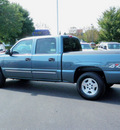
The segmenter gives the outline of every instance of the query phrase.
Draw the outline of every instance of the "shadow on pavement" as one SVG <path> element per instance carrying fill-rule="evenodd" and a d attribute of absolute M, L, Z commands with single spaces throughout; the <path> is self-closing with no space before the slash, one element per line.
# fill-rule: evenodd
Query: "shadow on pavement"
<path fill-rule="evenodd" d="M 102 102 L 107 103 L 113 104 L 120 105 L 120 85 L 118 88 L 117 85 L 114 85 L 112 88 L 108 89 L 102 99 Z"/>
<path fill-rule="evenodd" d="M 81 99 L 83 98 L 81 97 L 80 97 L 76 89 L 76 86 L 74 84 L 62 83 L 48 82 L 32 81 L 26 81 L 14 80 L 10 80 L 8 81 L 7 81 L 4 89 L 12 91 L 16 91 L 20 92 L 29 93 L 33 96 L 42 95 L 52 96 L 66 98 Z"/>
<path fill-rule="evenodd" d="M 86 100 L 84 99 L 80 96 L 79 95 L 76 89 L 76 88 L 75 84 L 63 83 L 54 83 L 48 82 L 32 81 L 26 81 L 12 80 L 8 80 L 6 83 L 5 87 L 4 89 L 12 91 L 16 91 L 20 92 L 29 93 L 33 96 L 42 95 L 52 96 L 66 98 L 76 99 L 81 100 Z M 105 94 L 102 99 L 98 100 L 97 102 L 113 104 L 120 105 L 120 87 L 119 87 L 116 85 L 113 86 L 115 87 L 110 88 Z"/>

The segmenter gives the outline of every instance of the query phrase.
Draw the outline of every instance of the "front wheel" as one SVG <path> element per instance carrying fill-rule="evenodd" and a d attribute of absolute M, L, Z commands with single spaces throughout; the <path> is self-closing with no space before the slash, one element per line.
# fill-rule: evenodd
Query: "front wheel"
<path fill-rule="evenodd" d="M 5 83 L 5 79 L 2 73 L 0 71 L 0 88 L 4 87 Z"/>
<path fill-rule="evenodd" d="M 80 95 L 84 98 L 90 100 L 95 100 L 101 97 L 104 93 L 106 88 L 103 80 L 97 73 L 91 72 L 87 72 L 83 74 L 79 77 L 79 78 L 77 82 L 77 89 Z"/>

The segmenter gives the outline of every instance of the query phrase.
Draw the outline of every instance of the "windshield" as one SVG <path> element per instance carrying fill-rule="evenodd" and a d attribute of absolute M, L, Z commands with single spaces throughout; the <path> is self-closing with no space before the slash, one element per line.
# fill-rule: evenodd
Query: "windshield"
<path fill-rule="evenodd" d="M 3 49 L 4 49 L 4 47 L 1 43 L 0 45 L 0 50 Z"/>
<path fill-rule="evenodd" d="M 82 44 L 81 43 L 82 49 L 91 49 L 91 46 L 88 44 Z"/>
<path fill-rule="evenodd" d="M 120 49 L 120 44 L 108 44 L 108 49 Z"/>

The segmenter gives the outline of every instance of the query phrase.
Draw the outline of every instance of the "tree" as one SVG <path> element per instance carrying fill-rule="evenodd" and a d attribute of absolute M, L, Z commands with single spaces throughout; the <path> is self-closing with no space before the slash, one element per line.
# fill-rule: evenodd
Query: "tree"
<path fill-rule="evenodd" d="M 100 40 L 109 41 L 113 41 L 120 42 L 120 8 L 118 9 L 117 9 L 114 7 L 111 8 L 103 13 L 103 15 L 98 21 L 98 23 L 100 27 Z"/>
<path fill-rule="evenodd" d="M 68 35 L 69 34 L 70 35 L 74 35 L 75 36 L 82 40 L 83 40 L 83 29 L 79 29 L 76 27 L 70 27 Z"/>
<path fill-rule="evenodd" d="M 21 31 L 22 29 L 21 33 L 18 34 L 18 39 L 20 39 L 27 36 L 31 36 L 33 31 L 35 30 L 33 23 L 33 21 L 29 16 L 29 12 L 21 7 L 21 6 L 17 4 L 13 4 L 17 9 L 18 7 L 18 9 L 21 14 L 23 19 L 22 22 L 23 25 Z"/>
<path fill-rule="evenodd" d="M 34 30 L 32 19 L 29 17 L 29 13 L 25 10 L 19 5 L 13 3 L 11 4 L 10 5 L 9 1 L 5 0 L 0 0 L 0 39 L 6 43 L 9 42 L 12 44 L 14 44 L 16 41 L 17 40 L 23 37 L 31 35 Z"/>
<path fill-rule="evenodd" d="M 18 10 L 6 0 L 0 0 L 0 3 L 2 3 L 0 6 L 1 7 L 0 10 L 0 39 L 4 41 L 5 42 L 9 42 L 15 38 L 13 37 L 17 37 L 17 34 L 21 32 L 22 25 L 21 20 L 22 22 L 22 17 Z"/>
<path fill-rule="evenodd" d="M 92 28 L 89 28 L 85 31 L 84 36 L 84 40 L 88 42 L 98 42 L 99 38 L 99 32 L 96 28 L 95 29 L 93 25 Z"/>
<path fill-rule="evenodd" d="M 93 42 L 98 42 L 99 38 L 99 32 L 96 28 L 95 29 L 93 25 L 91 29 L 91 27 L 87 28 L 85 32 L 83 34 L 83 29 L 78 29 L 75 27 L 71 27 L 69 31 L 69 34 L 72 35 L 76 36 L 81 40 L 83 40 L 87 42 L 90 42 L 95 41 Z"/>

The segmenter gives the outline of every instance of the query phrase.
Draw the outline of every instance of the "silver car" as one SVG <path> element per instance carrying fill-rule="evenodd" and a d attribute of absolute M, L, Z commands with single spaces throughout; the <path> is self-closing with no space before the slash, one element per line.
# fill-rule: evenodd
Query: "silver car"
<path fill-rule="evenodd" d="M 116 42 L 101 42 L 98 48 L 98 50 L 120 50 L 120 43 Z"/>
<path fill-rule="evenodd" d="M 1 42 L 0 47 L 0 53 L 4 53 L 6 51 L 5 47 Z"/>

